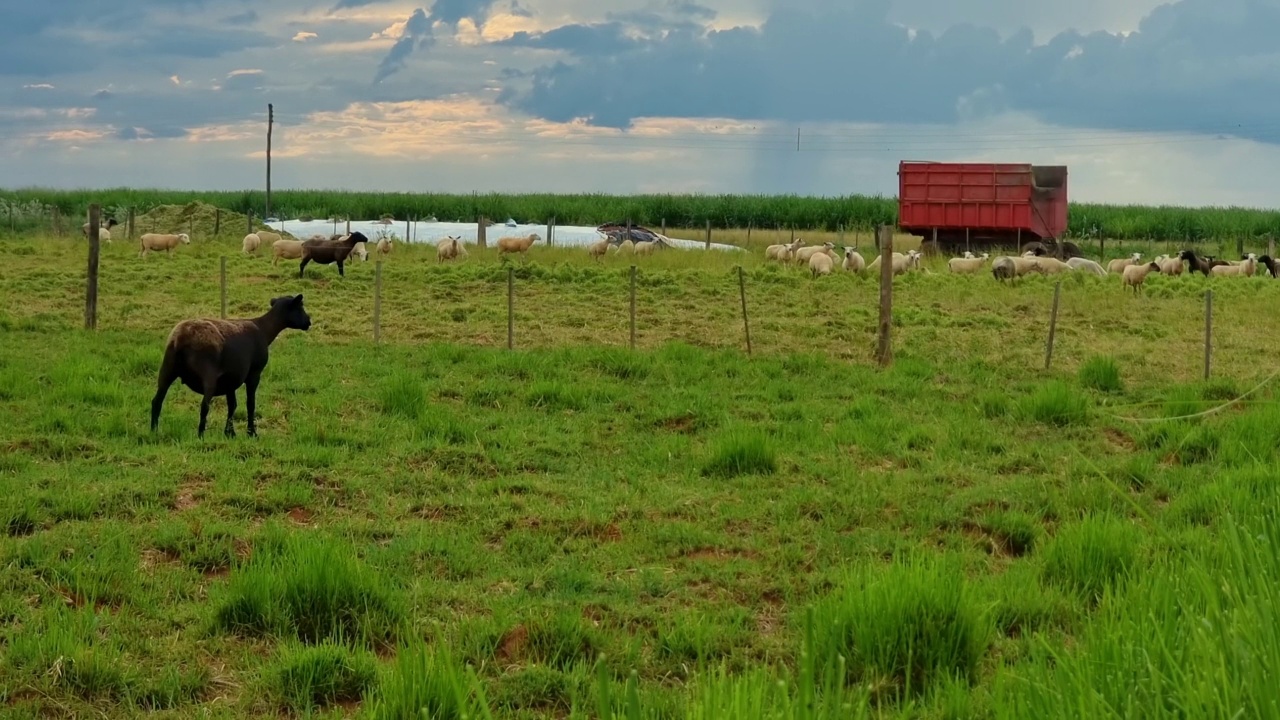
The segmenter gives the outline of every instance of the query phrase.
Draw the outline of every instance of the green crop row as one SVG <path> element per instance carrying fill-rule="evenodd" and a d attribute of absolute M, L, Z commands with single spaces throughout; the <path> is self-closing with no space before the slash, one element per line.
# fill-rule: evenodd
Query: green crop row
<path fill-rule="evenodd" d="M 562 225 L 590 225 L 629 221 L 645 226 L 702 227 L 709 222 L 715 228 L 791 228 L 805 230 L 866 230 L 876 225 L 897 222 L 897 198 L 878 196 L 811 197 L 791 195 L 681 195 L 659 194 L 625 196 L 598 194 L 464 194 L 353 192 L 334 190 L 281 190 L 272 193 L 272 216 L 283 217 L 372 219 L 388 215 L 397 220 L 437 218 L 442 221 L 471 221 L 482 215 L 501 222 L 509 218 L 526 223 L 543 223 L 554 217 Z M 1069 211 L 1069 237 L 1090 237 L 1100 232 L 1109 238 L 1123 239 L 1190 240 L 1263 237 L 1280 233 L 1280 211 L 1233 207 L 1185 207 L 1071 203 Z M 35 224 L 49 225 L 55 207 L 62 217 L 83 218 L 90 203 L 99 203 L 108 213 L 145 212 L 156 206 L 201 201 L 240 213 L 255 212 L 260 218 L 266 205 L 263 191 L 176 191 L 117 188 L 101 190 L 75 190 L 25 189 L 0 193 L 0 228 L 20 229 Z"/>

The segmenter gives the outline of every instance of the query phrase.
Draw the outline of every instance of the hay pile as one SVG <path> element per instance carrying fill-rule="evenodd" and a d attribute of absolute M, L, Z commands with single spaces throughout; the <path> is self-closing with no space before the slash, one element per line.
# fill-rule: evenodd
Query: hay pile
<path fill-rule="evenodd" d="M 216 206 L 197 201 L 182 205 L 162 205 L 135 217 L 135 230 L 138 235 L 151 232 L 160 233 L 188 233 L 193 242 L 214 239 L 215 225 L 218 229 L 217 237 L 241 239 L 248 231 L 246 215 L 225 209 L 219 210 Z M 298 239 L 289 234 L 255 220 L 254 231 L 265 230 L 279 233 L 283 238 Z"/>

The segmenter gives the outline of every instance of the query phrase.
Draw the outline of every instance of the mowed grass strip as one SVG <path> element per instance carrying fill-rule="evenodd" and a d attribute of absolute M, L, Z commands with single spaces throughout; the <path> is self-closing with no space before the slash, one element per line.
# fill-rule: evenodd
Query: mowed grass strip
<path fill-rule="evenodd" d="M 798 269 L 697 252 L 658 257 L 640 272 L 648 304 L 640 351 L 626 350 L 625 259 L 597 267 L 583 254 L 547 249 L 519 262 L 517 350 L 505 351 L 505 269 L 484 253 L 461 266 L 432 267 L 433 253 L 400 246 L 384 268 L 389 341 L 370 343 L 371 265 L 310 271 L 234 256 L 232 314 L 258 314 L 271 296 L 304 291 L 316 327 L 278 339 L 259 394 L 259 439 L 196 438 L 199 396 L 173 390 L 155 436 L 146 427 L 163 340 L 174 320 L 217 310 L 217 256 L 228 248 L 196 245 L 173 259 L 105 249 L 99 332 L 81 332 L 83 249 L 58 240 L 0 269 L 0 394 L 6 411 L 0 437 L 0 651 L 0 701 L 17 718 L 49 713 L 239 717 L 298 713 L 400 717 L 425 705 L 444 713 L 534 718 L 641 711 L 673 717 L 761 716 L 767 710 L 837 718 L 846 704 L 873 713 L 1004 715 L 1013 707 L 1052 708 L 1017 678 L 1085 695 L 1094 677 L 1088 648 L 1106 646 L 1095 622 L 1151 641 L 1159 629 L 1134 620 L 1118 604 L 1176 570 L 1201 602 L 1242 609 L 1223 629 L 1254 630 L 1262 609 L 1216 589 L 1203 569 L 1263 551 L 1244 537 L 1227 544 L 1224 528 L 1272 503 L 1280 423 L 1271 387 L 1212 417 L 1132 424 L 1115 415 L 1186 415 L 1226 402 L 1267 375 L 1265 327 L 1220 308 L 1249 306 L 1277 291 L 1263 279 L 1215 283 L 1215 380 L 1200 382 L 1202 278 L 1158 279 L 1147 298 L 1124 298 L 1117 283 L 1066 279 L 1054 369 L 1040 371 L 1051 284 L 1037 278 L 1006 288 L 983 276 L 916 275 L 897 280 L 896 364 L 884 371 L 872 367 L 876 284 L 848 276 L 813 282 Z M 756 357 L 741 351 L 734 260 L 747 264 Z M 1077 685 L 1051 672 L 1069 660 Z"/>

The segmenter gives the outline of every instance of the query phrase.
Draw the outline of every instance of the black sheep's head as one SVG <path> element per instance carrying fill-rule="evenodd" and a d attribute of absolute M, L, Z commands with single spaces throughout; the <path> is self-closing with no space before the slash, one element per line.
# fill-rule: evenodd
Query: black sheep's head
<path fill-rule="evenodd" d="M 299 294 L 295 296 L 284 296 L 271 299 L 271 308 L 283 311 L 285 326 L 292 329 L 307 331 L 311 325 L 311 320 L 303 305 L 303 295 Z"/>

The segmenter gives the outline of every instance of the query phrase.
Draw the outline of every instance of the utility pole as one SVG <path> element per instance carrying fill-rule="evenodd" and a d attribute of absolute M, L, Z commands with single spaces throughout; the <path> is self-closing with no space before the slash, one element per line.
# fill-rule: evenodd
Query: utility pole
<path fill-rule="evenodd" d="M 268 103 L 268 126 L 266 152 L 266 204 L 264 218 L 271 218 L 271 151 L 272 133 L 274 117 L 273 104 Z"/>

